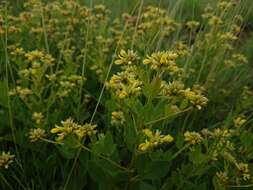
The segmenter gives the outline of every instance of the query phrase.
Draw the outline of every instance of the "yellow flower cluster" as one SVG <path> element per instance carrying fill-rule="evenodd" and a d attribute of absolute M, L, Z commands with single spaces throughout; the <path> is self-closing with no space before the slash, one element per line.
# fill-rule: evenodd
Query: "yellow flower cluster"
<path fill-rule="evenodd" d="M 129 50 L 126 52 L 125 50 L 121 50 L 119 56 L 118 54 L 118 59 L 115 60 L 115 64 L 118 65 L 132 65 L 134 63 L 139 59 L 137 55 L 133 50 Z"/>
<path fill-rule="evenodd" d="M 239 169 L 240 175 L 241 175 L 243 180 L 245 181 L 250 180 L 251 177 L 249 169 L 248 164 L 244 163 L 238 163 L 237 165 L 238 171 Z"/>
<path fill-rule="evenodd" d="M 171 135 L 167 134 L 168 135 L 161 135 L 161 132 L 157 130 L 155 133 L 153 132 L 149 129 L 144 129 L 143 132 L 147 139 L 146 139 L 144 143 L 141 143 L 138 147 L 139 150 L 142 151 L 146 151 L 154 148 L 160 145 L 165 143 L 169 143 L 173 141 L 174 139 Z"/>
<path fill-rule="evenodd" d="M 114 126 L 118 126 L 124 124 L 125 120 L 126 122 L 124 115 L 125 114 L 121 111 L 114 111 L 113 113 L 112 111 L 111 118 L 111 124 Z"/>
<path fill-rule="evenodd" d="M 34 129 L 31 129 L 29 132 L 29 138 L 31 142 L 35 142 L 41 140 L 39 139 L 44 138 L 46 137 L 46 133 L 44 129 L 38 128 Z"/>
<path fill-rule="evenodd" d="M 71 134 L 75 135 L 79 140 L 80 140 L 88 136 L 92 136 L 96 134 L 96 129 L 95 131 L 96 125 L 88 124 L 80 125 L 76 123 L 70 118 L 64 121 L 61 121 L 62 126 L 55 125 L 55 128 L 51 129 L 51 133 L 56 133 L 58 136 L 56 140 L 59 141 L 65 140 L 64 139 L 65 137 Z"/>
<path fill-rule="evenodd" d="M 10 152 L 7 152 L 7 153 L 3 151 L 1 155 L 0 156 L 0 168 L 2 167 L 6 169 L 8 169 L 10 164 L 12 163 L 15 156 L 10 154 Z"/>
<path fill-rule="evenodd" d="M 234 5 L 232 4 L 234 3 L 225 1 L 221 1 L 217 3 L 219 4 L 217 5 L 220 10 L 225 11 L 226 11 Z"/>
<path fill-rule="evenodd" d="M 15 47 L 15 49 L 13 49 L 13 52 L 12 50 L 10 54 L 13 56 L 23 55 L 25 53 L 24 49 L 19 47 Z"/>
<path fill-rule="evenodd" d="M 232 42 L 238 39 L 238 37 L 234 34 L 231 32 L 227 32 L 223 33 L 217 33 L 217 35 L 220 40 L 220 41 L 224 43 L 225 42 Z"/>
<path fill-rule="evenodd" d="M 209 18 L 208 23 L 209 25 L 214 26 L 222 25 L 224 23 L 220 17 L 213 15 Z"/>
<path fill-rule="evenodd" d="M 248 62 L 247 58 L 242 54 L 236 53 L 238 54 L 234 54 L 233 53 L 232 58 L 235 62 L 243 63 L 241 64 L 247 64 Z"/>
<path fill-rule="evenodd" d="M 63 98 L 69 96 L 69 95 L 73 89 L 75 89 L 78 85 L 82 84 L 82 82 L 86 81 L 86 77 L 78 75 L 69 75 L 71 76 L 61 75 L 63 76 L 59 77 L 59 80 L 56 85 L 60 87 L 59 88 L 57 94 L 58 97 Z M 50 77 L 49 75 L 48 79 L 50 80 L 51 79 L 52 81 L 52 76 Z"/>
<path fill-rule="evenodd" d="M 224 63 L 227 67 L 234 68 L 237 66 L 244 65 L 242 64 L 247 64 L 248 62 L 247 58 L 242 54 L 236 53 L 237 54 L 232 54 L 232 57 L 230 59 L 224 60 Z"/>
<path fill-rule="evenodd" d="M 33 50 L 35 51 L 32 51 L 28 53 L 25 54 L 25 56 L 27 59 L 27 60 L 31 62 L 41 60 L 43 57 L 44 56 L 43 52 L 37 50 Z"/>
<path fill-rule="evenodd" d="M 11 96 L 18 95 L 21 97 L 19 98 L 25 99 L 27 96 L 32 94 L 32 91 L 31 90 L 27 88 L 23 88 L 19 86 L 17 86 L 17 87 L 9 91 L 9 95 Z"/>
<path fill-rule="evenodd" d="M 202 133 L 204 137 L 208 140 L 213 140 L 215 146 L 213 148 L 213 152 L 212 150 L 213 157 L 212 159 L 217 161 L 219 156 L 223 157 L 225 162 L 226 161 L 234 165 L 238 171 L 237 175 L 237 183 L 241 180 L 246 181 L 251 179 L 251 177 L 248 164 L 238 161 L 234 154 L 233 153 L 236 149 L 234 145 L 230 140 L 232 136 L 236 135 L 235 130 L 217 128 L 212 131 L 208 129 L 202 129 L 201 133 Z M 216 175 L 222 184 L 226 184 L 227 183 L 229 179 L 227 175 L 229 171 L 228 172 L 228 167 L 226 167 L 224 172 L 217 172 Z M 211 143 L 212 141 L 208 142 Z"/>
<path fill-rule="evenodd" d="M 43 114 L 40 112 L 34 112 L 32 116 L 32 118 L 35 122 L 36 124 L 40 124 L 42 122 L 43 118 Z"/>
<path fill-rule="evenodd" d="M 195 107 L 200 110 L 202 109 L 202 107 L 206 106 L 208 101 L 208 99 L 200 93 L 195 91 L 191 90 L 189 88 L 183 91 L 183 93 L 185 98 Z"/>
<path fill-rule="evenodd" d="M 185 86 L 183 82 L 178 80 L 177 80 L 167 83 L 164 81 L 162 81 L 162 89 L 160 94 L 164 96 L 173 97 L 181 97 L 188 101 L 191 105 L 199 110 L 203 109 L 201 108 L 207 105 L 208 100 L 203 94 L 204 90 L 205 91 L 204 87 L 203 87 L 199 85 L 193 85 L 192 89 L 189 88 L 185 89 Z"/>
<path fill-rule="evenodd" d="M 227 184 L 229 180 L 229 178 L 227 174 L 227 172 L 221 172 L 223 171 L 219 172 L 216 172 L 216 175 L 219 181 L 223 184 Z"/>
<path fill-rule="evenodd" d="M 115 95 L 120 99 L 129 98 L 127 97 L 136 96 L 140 95 L 142 82 L 137 79 L 137 75 L 135 73 L 135 68 L 131 67 L 127 67 L 126 70 L 113 75 L 110 80 L 107 86 L 115 91 Z"/>
<path fill-rule="evenodd" d="M 199 27 L 200 23 L 196 21 L 188 21 L 186 24 L 187 27 L 192 31 L 194 31 Z"/>
<path fill-rule="evenodd" d="M 247 121 L 244 117 L 240 116 L 234 119 L 234 126 L 237 128 L 239 128 L 247 122 Z"/>
<path fill-rule="evenodd" d="M 32 62 L 39 62 L 44 63 L 49 66 L 53 66 L 54 64 L 55 59 L 50 55 L 48 54 L 46 54 L 38 50 L 34 50 L 34 51 L 29 52 L 25 54 L 25 56 L 27 60 L 27 61 Z"/>
<path fill-rule="evenodd" d="M 214 129 L 212 134 L 213 138 L 221 139 L 226 138 L 232 136 L 232 133 L 233 131 L 225 129 L 215 128 L 217 129 Z"/>
<path fill-rule="evenodd" d="M 187 131 L 184 133 L 184 140 L 189 143 L 193 145 L 198 144 L 200 144 L 203 140 L 203 138 L 200 133 L 195 132 L 191 132 Z"/>
<path fill-rule="evenodd" d="M 184 83 L 180 81 L 176 81 L 170 82 L 168 84 L 164 81 L 163 80 L 162 87 L 162 92 L 160 92 L 164 95 L 169 96 L 176 96 L 181 95 L 184 89 Z"/>
<path fill-rule="evenodd" d="M 163 35 L 167 36 L 173 32 L 174 32 L 177 26 L 177 23 L 169 17 L 166 14 L 166 10 L 159 7 L 149 6 L 144 10 L 144 12 L 141 16 L 141 23 L 139 24 L 137 33 L 140 34 L 145 34 L 145 32 L 154 30 L 156 28 L 162 28 L 162 31 Z"/>
<path fill-rule="evenodd" d="M 165 52 L 160 52 L 152 53 L 151 56 L 147 56 L 147 58 L 143 60 L 143 64 L 148 65 L 149 65 L 152 70 L 167 70 L 171 72 L 172 73 L 176 73 L 180 70 L 176 64 L 176 59 L 178 58 L 178 54 L 172 51 L 163 51 Z"/>
<path fill-rule="evenodd" d="M 175 51 L 178 55 L 180 57 L 189 56 L 191 54 L 190 49 L 186 44 L 181 41 L 177 41 L 175 44 Z"/>
<path fill-rule="evenodd" d="M 40 82 L 41 79 L 46 71 L 48 67 L 50 67 L 54 65 L 54 59 L 50 54 L 46 54 L 40 51 L 36 50 L 35 50 L 25 54 L 26 62 L 27 63 L 29 63 L 26 68 L 20 68 L 19 73 L 18 71 L 19 76 L 25 80 L 27 80 L 28 77 L 32 76 L 32 79 L 34 79 L 34 81 Z"/>

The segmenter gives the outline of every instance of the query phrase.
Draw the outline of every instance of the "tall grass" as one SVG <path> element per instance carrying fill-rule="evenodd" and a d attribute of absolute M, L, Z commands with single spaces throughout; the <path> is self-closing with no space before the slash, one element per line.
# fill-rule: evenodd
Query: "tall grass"
<path fill-rule="evenodd" d="M 252 77 L 251 34 L 250 30 L 251 6 L 249 2 L 215 1 L 178 0 L 165 1 L 145 0 L 120 1 L 91 0 L 87 1 L 69 0 L 44 1 L 40 0 L 28 0 L 26 1 L 2 1 L 0 9 L 0 96 L 0 138 L 2 154 L 0 156 L 0 189 L 62 189 L 67 190 L 90 189 L 95 190 L 140 189 L 211 189 L 252 188 L 252 141 L 252 106 L 253 102 Z"/>

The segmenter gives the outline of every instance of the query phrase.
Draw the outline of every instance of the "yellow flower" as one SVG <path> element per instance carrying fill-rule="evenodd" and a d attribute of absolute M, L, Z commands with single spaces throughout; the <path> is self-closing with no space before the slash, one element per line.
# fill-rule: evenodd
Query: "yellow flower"
<path fill-rule="evenodd" d="M 110 80 L 107 86 L 113 90 L 117 98 L 122 99 L 127 98 L 132 96 L 136 96 L 140 95 L 142 82 L 137 79 L 137 75 L 135 73 L 134 68 L 128 67 L 130 68 L 126 68 L 126 70 L 113 75 Z"/>
<path fill-rule="evenodd" d="M 218 2 L 218 6 L 220 10 L 225 11 L 227 11 L 231 6 L 232 8 L 233 4 L 232 2 L 220 1 L 222 2 Z"/>
<path fill-rule="evenodd" d="M 223 184 L 227 184 L 229 180 L 227 173 L 228 172 L 217 172 L 216 175 L 221 183 Z"/>
<path fill-rule="evenodd" d="M 118 65 L 130 65 L 137 61 L 138 60 L 138 56 L 137 55 L 133 50 L 129 50 L 126 52 L 125 50 L 121 50 L 117 60 L 115 60 L 115 64 Z"/>
<path fill-rule="evenodd" d="M 8 169 L 10 164 L 12 163 L 15 156 L 10 154 L 10 152 L 7 152 L 7 153 L 3 151 L 2 154 L 1 156 L 0 154 L 0 167 L 5 167 L 3 168 Z"/>
<path fill-rule="evenodd" d="M 200 94 L 198 93 L 200 92 L 196 92 L 192 91 L 188 88 L 189 89 L 184 90 L 183 95 L 184 93 L 185 98 L 195 107 L 199 110 L 203 109 L 201 108 L 207 105 L 208 99 L 204 96 Z"/>
<path fill-rule="evenodd" d="M 146 143 L 141 143 L 138 147 L 139 150 L 144 152 L 145 151 L 146 151 L 152 147 L 152 144 L 149 142 L 144 142 Z"/>
<path fill-rule="evenodd" d="M 163 82 L 162 87 L 162 94 L 168 96 L 176 96 L 182 93 L 184 91 L 182 91 L 184 88 L 184 84 L 180 81 L 172 81 L 174 82 L 169 82 L 169 84 L 168 84 L 165 82 Z"/>
<path fill-rule="evenodd" d="M 187 27 L 191 30 L 195 30 L 199 27 L 200 23 L 196 21 L 188 21 L 186 24 Z"/>
<path fill-rule="evenodd" d="M 248 63 L 248 61 L 246 57 L 242 54 L 236 53 L 238 54 L 233 54 L 232 57 L 235 61 L 240 63 L 244 64 Z"/>
<path fill-rule="evenodd" d="M 247 120 L 242 117 L 236 117 L 238 118 L 234 119 L 234 124 L 236 128 L 240 128 L 241 126 L 247 122 Z"/>
<path fill-rule="evenodd" d="M 15 95 L 19 95 L 21 97 L 19 98 L 25 99 L 27 96 L 32 94 L 32 91 L 30 89 L 26 88 L 22 88 L 21 86 L 17 86 L 16 88 L 9 91 L 9 95 L 11 96 Z"/>
<path fill-rule="evenodd" d="M 61 131 L 60 127 L 58 126 L 57 126 L 49 131 L 52 133 L 57 133 Z"/>
<path fill-rule="evenodd" d="M 176 51 L 175 51 L 178 55 L 180 57 L 189 56 L 190 54 L 190 49 L 187 45 L 180 41 L 179 41 L 175 43 Z"/>
<path fill-rule="evenodd" d="M 208 24 L 212 26 L 214 25 L 214 26 L 223 24 L 223 23 L 222 19 L 216 16 L 210 16 L 212 17 L 208 20 Z"/>
<path fill-rule="evenodd" d="M 35 142 L 41 139 L 42 137 L 43 139 L 46 135 L 45 130 L 40 128 L 35 128 L 37 129 L 31 129 L 29 133 L 29 137 L 31 141 L 31 142 Z"/>
<path fill-rule="evenodd" d="M 112 111 L 111 118 L 111 124 L 115 126 L 122 125 L 125 121 L 124 113 L 121 111 L 114 111 L 113 113 Z"/>
<path fill-rule="evenodd" d="M 58 141 L 62 141 L 68 135 L 72 134 L 74 135 L 80 140 L 88 136 L 92 136 L 92 135 L 96 134 L 96 129 L 95 131 L 96 125 L 88 124 L 80 125 L 74 122 L 73 119 L 69 118 L 66 120 L 61 122 L 62 126 L 55 125 L 55 128 L 51 129 L 51 133 L 55 133 L 58 135 L 57 140 Z"/>
<path fill-rule="evenodd" d="M 184 133 L 184 139 L 187 143 L 188 142 L 193 145 L 195 144 L 199 144 L 201 143 L 203 139 L 199 133 L 195 132 L 190 132 L 188 131 Z"/>
<path fill-rule="evenodd" d="M 143 60 L 143 64 L 148 65 L 149 65 L 152 70 L 161 70 L 159 69 L 166 70 L 170 70 L 174 72 L 175 72 L 175 69 L 179 68 L 177 67 L 175 62 L 178 57 L 178 54 L 174 52 L 170 51 L 165 51 L 167 52 L 157 52 L 150 55 L 152 56 L 147 56 L 147 58 Z"/>
<path fill-rule="evenodd" d="M 28 61 L 32 62 L 37 60 L 41 60 L 39 59 L 43 58 L 44 55 L 43 52 L 37 50 L 33 50 L 35 51 L 32 51 L 28 53 L 25 54 L 25 58 L 26 57 Z"/>
<path fill-rule="evenodd" d="M 174 139 L 171 135 L 167 134 L 168 135 L 161 135 L 161 132 L 157 130 L 157 131 L 153 133 L 150 129 L 144 129 L 143 132 L 144 134 L 147 138 L 144 143 L 141 143 L 138 148 L 141 151 L 146 151 L 154 148 L 165 143 L 169 143 L 173 141 Z"/>
<path fill-rule="evenodd" d="M 24 50 L 25 49 L 16 47 L 11 53 L 11 55 L 17 56 L 18 55 L 23 55 L 24 54 Z"/>
<path fill-rule="evenodd" d="M 248 164 L 243 163 L 239 163 L 238 162 L 237 167 L 241 174 L 244 181 L 246 181 L 250 179 L 251 178 L 250 175 L 249 171 Z"/>
<path fill-rule="evenodd" d="M 169 143 L 173 141 L 174 139 L 171 135 L 167 134 L 169 135 L 165 135 L 165 136 L 161 138 L 161 141 L 165 143 Z"/>
<path fill-rule="evenodd" d="M 43 118 L 43 114 L 41 112 L 37 113 L 39 112 L 34 112 L 32 116 L 32 119 L 37 123 L 35 124 L 40 124 Z"/>

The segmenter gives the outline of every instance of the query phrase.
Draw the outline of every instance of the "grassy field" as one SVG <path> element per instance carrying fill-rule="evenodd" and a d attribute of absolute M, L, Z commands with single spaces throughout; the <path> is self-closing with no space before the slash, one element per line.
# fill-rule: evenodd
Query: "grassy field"
<path fill-rule="evenodd" d="M 80 0 L 2 0 L 0 4 L 0 190 L 167 190 L 204 190 L 253 189 L 253 31 L 253 5 L 251 0 Z"/>

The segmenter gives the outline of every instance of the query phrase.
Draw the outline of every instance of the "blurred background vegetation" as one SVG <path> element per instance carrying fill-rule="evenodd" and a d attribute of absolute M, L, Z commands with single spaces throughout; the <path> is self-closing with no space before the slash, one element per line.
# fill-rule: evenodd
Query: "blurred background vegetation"
<path fill-rule="evenodd" d="M 201 22 L 201 16 L 202 12 L 207 4 L 215 4 L 220 0 L 76 0 L 82 3 L 89 5 L 100 4 L 104 4 L 112 10 L 112 18 L 119 15 L 123 12 L 129 12 L 129 10 L 134 10 L 141 2 L 145 5 L 159 5 L 162 7 L 167 9 L 169 14 L 177 19 L 182 21 L 188 19 L 196 20 Z M 233 1 L 244 1 L 243 6 L 245 7 L 241 7 L 241 11 L 244 16 L 244 32 L 240 35 L 244 35 L 240 44 L 240 49 L 244 51 L 249 61 L 249 62 L 253 62 L 253 4 L 253 0 L 230 0 Z M 25 0 L 10 0 L 10 2 L 15 8 L 18 13 L 23 7 Z M 176 10 L 170 10 L 170 7 L 177 8 Z M 53 1 L 51 0 L 43 0 L 46 2 Z"/>

